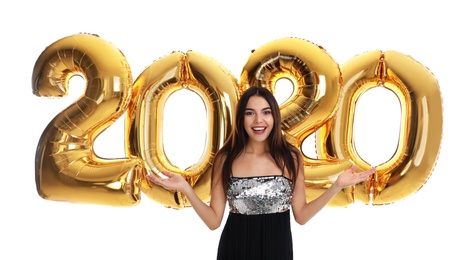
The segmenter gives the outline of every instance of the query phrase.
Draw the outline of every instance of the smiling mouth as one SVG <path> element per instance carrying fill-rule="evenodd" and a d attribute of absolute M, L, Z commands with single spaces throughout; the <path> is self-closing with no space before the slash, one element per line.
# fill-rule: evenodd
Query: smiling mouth
<path fill-rule="evenodd" d="M 257 133 L 263 133 L 266 129 L 266 127 L 253 127 L 252 130 Z"/>

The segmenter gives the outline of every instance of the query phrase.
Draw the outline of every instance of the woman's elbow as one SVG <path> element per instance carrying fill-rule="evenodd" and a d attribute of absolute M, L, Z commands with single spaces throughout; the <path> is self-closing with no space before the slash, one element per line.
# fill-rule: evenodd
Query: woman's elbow
<path fill-rule="evenodd" d="M 219 228 L 220 227 L 220 223 L 207 223 L 207 227 L 212 231 L 213 231 Z"/>
<path fill-rule="evenodd" d="M 297 224 L 298 223 L 300 225 L 304 225 L 311 219 L 306 217 L 305 217 L 300 214 L 293 214 L 294 218 Z"/>
<path fill-rule="evenodd" d="M 221 224 L 221 220 L 219 220 L 211 219 L 210 221 L 206 221 L 205 223 L 209 229 L 213 231 L 219 228 Z"/>
<path fill-rule="evenodd" d="M 297 223 L 302 226 L 306 224 L 308 221 L 304 219 L 299 218 L 295 218 L 296 223 Z"/>

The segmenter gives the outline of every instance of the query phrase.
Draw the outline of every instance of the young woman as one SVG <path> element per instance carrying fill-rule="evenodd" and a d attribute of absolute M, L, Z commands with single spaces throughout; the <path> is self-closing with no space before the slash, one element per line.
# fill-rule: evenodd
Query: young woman
<path fill-rule="evenodd" d="M 316 214 L 343 188 L 365 181 L 376 169 L 355 173 L 356 165 L 341 173 L 331 187 L 314 200 L 307 203 L 302 155 L 299 149 L 288 143 L 282 133 L 279 106 L 274 96 L 268 89 L 260 87 L 251 87 L 242 94 L 237 106 L 235 126 L 231 135 L 214 158 L 212 175 L 211 198 L 209 204 L 203 203 L 182 176 L 168 172 L 162 172 L 168 178 L 159 178 L 152 174 L 146 176 L 151 182 L 170 190 L 178 190 L 185 195 L 198 215 L 212 231 L 221 225 L 227 201 L 229 205 L 229 215 L 223 230 L 218 247 L 217 259 L 256 260 L 266 259 L 270 260 L 277 259 L 285 260 L 293 259 L 293 248 L 290 221 L 290 211 L 291 207 L 295 221 L 301 225 L 305 224 Z"/>

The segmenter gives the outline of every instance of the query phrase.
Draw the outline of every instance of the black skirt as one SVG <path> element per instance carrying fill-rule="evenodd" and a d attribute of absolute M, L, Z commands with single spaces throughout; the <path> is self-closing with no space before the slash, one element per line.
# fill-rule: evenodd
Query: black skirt
<path fill-rule="evenodd" d="M 293 260 L 293 247 L 290 220 L 290 210 L 280 213 L 256 215 L 246 215 L 234 213 L 229 213 L 229 215 L 221 235 L 217 255 L 217 260 L 260 260 L 264 259 L 273 260 Z"/>

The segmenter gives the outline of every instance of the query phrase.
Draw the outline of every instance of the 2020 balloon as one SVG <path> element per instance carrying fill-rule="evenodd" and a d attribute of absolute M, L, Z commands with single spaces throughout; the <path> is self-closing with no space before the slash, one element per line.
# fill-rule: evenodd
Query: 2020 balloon
<path fill-rule="evenodd" d="M 375 51 L 356 56 L 340 67 L 323 48 L 306 40 L 291 37 L 271 41 L 252 52 L 244 66 L 239 81 L 221 64 L 203 54 L 192 51 L 186 53 L 174 52 L 157 60 L 143 71 L 133 83 L 130 69 L 124 55 L 114 46 L 96 35 L 77 34 L 60 39 L 45 49 L 36 62 L 32 79 L 34 95 L 45 97 L 61 97 L 67 94 L 69 78 L 80 74 L 87 82 L 85 94 L 56 116 L 44 130 L 39 142 L 36 155 L 36 182 L 39 195 L 45 199 L 51 200 L 119 206 L 137 205 L 142 192 L 155 201 L 171 208 L 183 208 L 191 206 L 178 191 L 168 191 L 150 184 L 144 178 L 144 174 L 157 174 L 166 169 L 184 176 L 203 200 L 209 202 L 209 194 L 212 158 L 231 131 L 234 108 L 241 93 L 252 85 L 264 86 L 273 92 L 279 79 L 287 78 L 293 84 L 293 93 L 281 106 L 283 130 L 289 141 L 301 149 L 305 139 L 315 132 L 317 158 L 304 157 L 308 201 L 314 199 L 332 184 L 337 173 L 355 163 L 363 170 L 372 167 L 359 156 L 353 145 L 353 115 L 360 96 L 371 88 L 384 87 L 395 93 L 401 103 L 402 119 L 397 150 L 390 160 L 379 165 L 373 178 L 365 183 L 345 189 L 332 200 L 328 205 L 345 207 L 357 200 L 374 205 L 393 203 L 414 193 L 421 188 L 430 176 L 437 160 L 442 136 L 442 100 L 437 81 L 427 68 L 408 56 L 392 51 Z M 162 115 L 168 97 L 180 89 L 188 89 L 201 97 L 206 107 L 208 130 L 205 150 L 199 162 L 186 169 L 180 169 L 165 156 L 162 141 Z M 93 152 L 93 143 L 96 137 L 127 111 L 125 127 L 126 159 L 101 159 Z"/>

